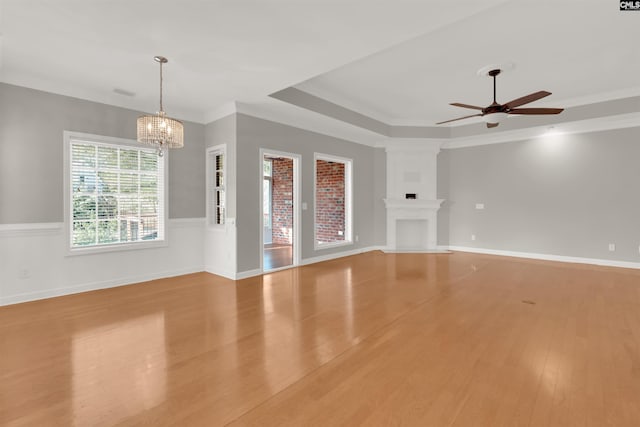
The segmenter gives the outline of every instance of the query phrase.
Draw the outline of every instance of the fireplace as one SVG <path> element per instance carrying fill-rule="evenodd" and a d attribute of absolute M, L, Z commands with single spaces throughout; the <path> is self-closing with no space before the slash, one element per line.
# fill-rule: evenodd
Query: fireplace
<path fill-rule="evenodd" d="M 432 252 L 437 251 L 437 213 L 443 200 L 437 198 L 437 156 L 440 150 L 440 143 L 436 141 L 422 140 L 416 140 L 406 141 L 395 139 L 388 143 L 386 147 L 387 165 L 387 198 L 384 199 L 387 217 L 387 234 L 386 251 L 397 252 Z"/>
<path fill-rule="evenodd" d="M 385 199 L 387 211 L 387 250 L 395 252 L 429 252 L 437 250 L 437 212 L 443 200 L 399 200 Z"/>

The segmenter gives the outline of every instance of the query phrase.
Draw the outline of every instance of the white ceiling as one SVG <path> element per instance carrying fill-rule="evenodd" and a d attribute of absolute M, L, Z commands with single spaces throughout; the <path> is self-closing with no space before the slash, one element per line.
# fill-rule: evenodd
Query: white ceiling
<path fill-rule="evenodd" d="M 468 115 L 475 111 L 449 106 L 452 101 L 487 107 L 492 102 L 492 83 L 490 78 L 477 76 L 476 71 L 487 64 L 515 62 L 515 69 L 498 77 L 498 102 L 504 102 L 540 90 L 548 90 L 554 94 L 530 106 L 568 107 L 609 99 L 640 95 L 640 13 L 618 11 L 618 1 L 586 0 L 537 0 L 533 1 L 512 1 L 442 27 L 436 30 L 309 80 L 295 87 L 390 124 L 432 125 L 436 122 Z M 470 124 L 469 119 L 451 125 Z"/>
<path fill-rule="evenodd" d="M 168 114 L 184 119 L 202 122 L 230 102 L 260 102 L 269 94 L 427 33 L 434 33 L 436 38 L 449 28 L 465 28 L 454 22 L 471 18 L 474 14 L 501 4 L 504 0 L 320 0 L 173 0 L 0 0 L 0 81 L 149 112 L 157 110 L 158 94 L 158 66 L 152 59 L 155 54 L 170 58 L 165 70 L 165 108 Z M 403 106 L 410 85 L 416 93 L 427 94 L 434 85 L 429 76 L 437 76 L 465 53 L 453 55 L 449 52 L 449 60 L 432 71 L 413 61 L 386 64 L 379 70 L 368 70 L 362 75 L 358 71 L 372 57 L 310 83 L 339 92 L 347 85 L 344 96 L 383 112 L 390 117 L 421 118 L 433 101 L 414 96 L 410 106 Z M 373 84 L 383 84 L 378 93 L 358 94 L 358 86 L 370 92 Z M 115 88 L 135 93 L 134 98 L 113 93 Z M 391 105 L 384 107 L 381 98 L 394 95 Z M 412 83 L 403 79 L 402 70 L 411 78 L 419 77 Z M 426 55 L 422 49 L 411 55 L 417 57 Z M 436 58 L 443 52 L 437 51 L 427 57 Z M 396 72 L 385 79 L 386 70 Z"/>
<path fill-rule="evenodd" d="M 170 58 L 165 70 L 165 110 L 174 117 L 205 123 L 229 110 L 230 103 L 242 103 L 247 111 L 270 109 L 271 114 L 302 120 L 319 130 L 331 119 L 267 97 L 274 92 L 292 86 L 392 125 L 428 125 L 474 112 L 447 105 L 456 102 L 487 106 L 491 100 L 491 79 L 475 75 L 478 69 L 492 63 L 514 62 L 516 68 L 498 77 L 498 99 L 500 103 L 541 89 L 554 94 L 532 105 L 565 107 L 640 94 L 640 13 L 618 11 L 618 2 L 597 0 L 339 0 L 153 0 L 0 0 L 0 81 L 148 112 L 156 111 L 158 99 L 158 67 L 152 56 L 160 54 Z M 357 133 L 369 139 L 369 131 L 342 124 L 340 132 L 349 137 Z M 133 97 L 113 93 L 115 88 L 135 93 Z"/>

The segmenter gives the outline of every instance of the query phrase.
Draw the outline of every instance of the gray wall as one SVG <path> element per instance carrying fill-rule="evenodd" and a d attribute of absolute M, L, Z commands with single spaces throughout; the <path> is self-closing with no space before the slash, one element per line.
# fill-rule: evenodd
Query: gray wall
<path fill-rule="evenodd" d="M 441 234 L 441 243 L 459 246 L 638 262 L 640 258 L 640 127 L 618 130 L 538 138 L 525 141 L 448 150 L 439 156 L 439 197 L 447 199 L 449 224 L 439 224 L 448 228 L 448 242 L 445 241 L 446 231 Z M 616 243 L 616 252 L 608 252 L 608 243 Z M 485 203 L 485 210 L 475 210 L 475 203 Z M 471 240 L 472 233 L 478 237 L 476 241 Z"/>
<path fill-rule="evenodd" d="M 136 139 L 136 119 L 141 113 L 135 111 L 0 83 L 0 223 L 63 222 L 63 131 L 67 130 L 123 138 Z M 169 159 L 169 218 L 203 217 L 205 213 L 205 192 L 204 125 L 185 122 L 185 145 L 183 149 L 171 151 Z"/>
<path fill-rule="evenodd" d="M 260 268 L 260 247 L 259 238 L 261 226 L 259 200 L 261 166 L 259 156 L 260 148 L 300 154 L 302 158 L 301 170 L 302 192 L 302 201 L 308 203 L 308 209 L 302 212 L 301 218 L 302 258 L 306 258 L 381 244 L 385 243 L 376 239 L 385 232 L 380 233 L 378 221 L 385 216 L 379 212 L 384 207 L 375 199 L 384 197 L 384 189 L 376 188 L 375 183 L 385 174 L 384 163 L 384 153 L 377 153 L 376 149 L 312 132 L 244 115 L 237 114 L 237 225 L 238 267 L 239 272 Z M 315 251 L 314 247 L 313 166 L 313 152 L 336 155 L 353 159 L 354 197 L 354 212 L 353 234 L 359 236 L 359 241 L 351 246 Z"/>
<path fill-rule="evenodd" d="M 449 207 L 451 203 L 449 187 L 449 176 L 450 170 L 449 161 L 451 150 L 441 150 L 438 155 L 437 160 L 437 199 L 444 199 L 438 212 L 438 245 L 446 246 L 450 244 L 449 231 L 450 226 L 449 219 Z"/>
<path fill-rule="evenodd" d="M 374 151 L 374 171 L 373 175 L 374 195 L 374 231 L 373 233 L 375 245 L 386 246 L 386 208 L 383 200 L 387 197 L 386 192 L 386 171 L 387 165 L 386 152 L 384 148 L 376 148 Z"/>

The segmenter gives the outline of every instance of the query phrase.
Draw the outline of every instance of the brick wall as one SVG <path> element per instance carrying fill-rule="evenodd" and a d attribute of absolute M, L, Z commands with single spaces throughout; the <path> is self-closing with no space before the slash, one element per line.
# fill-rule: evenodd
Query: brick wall
<path fill-rule="evenodd" d="M 344 241 L 345 221 L 345 166 L 343 163 L 331 162 L 323 160 L 317 160 L 316 168 L 316 238 L 318 242 L 326 243 L 333 242 Z M 342 235 L 338 233 L 342 231 Z"/>
<path fill-rule="evenodd" d="M 293 216 L 293 159 L 273 159 L 272 161 L 272 228 L 273 232 L 272 237 L 272 242 L 280 244 L 292 244 Z"/>

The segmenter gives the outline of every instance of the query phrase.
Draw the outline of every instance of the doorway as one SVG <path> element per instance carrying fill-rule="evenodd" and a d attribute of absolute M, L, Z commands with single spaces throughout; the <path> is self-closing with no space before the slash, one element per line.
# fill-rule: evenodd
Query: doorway
<path fill-rule="evenodd" d="M 299 260 L 297 238 L 299 211 L 297 204 L 299 156 L 293 154 L 261 150 L 261 168 L 262 172 L 261 187 L 261 236 L 262 270 L 267 271 L 290 267 L 298 264 Z"/>

